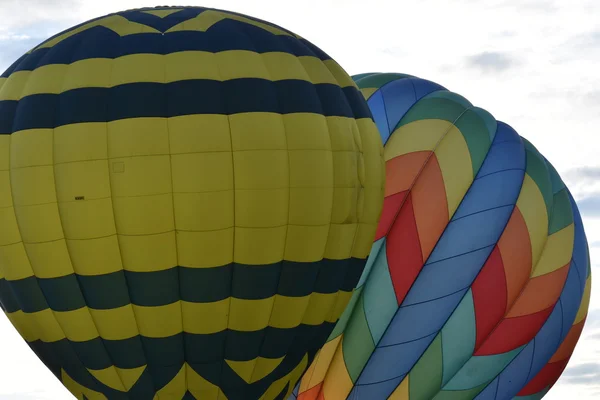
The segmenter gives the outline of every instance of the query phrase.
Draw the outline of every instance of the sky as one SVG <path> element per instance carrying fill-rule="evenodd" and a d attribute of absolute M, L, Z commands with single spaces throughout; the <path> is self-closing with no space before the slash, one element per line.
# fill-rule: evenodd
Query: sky
<path fill-rule="evenodd" d="M 370 72 L 401 72 L 432 80 L 465 97 L 472 103 L 489 111 L 499 120 L 507 123 L 536 146 L 557 169 L 578 201 L 589 243 L 594 274 L 600 278 L 600 34 L 600 1 L 596 0 L 374 0 L 298 0 L 293 2 L 262 0 L 187 0 L 186 4 L 231 10 L 273 22 L 304 37 L 325 51 L 351 74 Z M 0 0 L 0 70 L 4 70 L 18 57 L 48 37 L 74 25 L 95 17 L 125 9 L 166 4 L 134 0 L 103 1 L 59 0 Z M 4 316 L 0 312 L 0 400 L 68 400 L 70 395 L 29 349 Z M 567 369 L 559 382 L 545 398 L 551 400 L 600 398 L 600 285 L 593 284 L 590 312 L 581 340 Z"/>

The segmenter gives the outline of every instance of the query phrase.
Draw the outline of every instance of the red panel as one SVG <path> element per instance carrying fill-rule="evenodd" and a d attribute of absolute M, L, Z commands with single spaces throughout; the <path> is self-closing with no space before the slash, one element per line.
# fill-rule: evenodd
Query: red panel
<path fill-rule="evenodd" d="M 409 194 L 404 205 L 401 209 L 387 237 L 387 258 L 390 274 L 397 298 L 398 304 L 401 304 L 423 266 L 421 250 L 418 233 L 413 211 L 412 196 Z"/>
<path fill-rule="evenodd" d="M 496 246 L 472 286 L 476 325 L 476 340 L 475 349 L 477 350 L 492 331 L 504 317 L 506 310 L 507 289 L 503 263 L 499 248 Z"/>
<path fill-rule="evenodd" d="M 555 363 L 546 364 L 538 374 L 518 393 L 518 396 L 528 396 L 537 393 L 541 391 L 558 380 L 567 364 L 568 360 L 563 360 Z"/>
<path fill-rule="evenodd" d="M 549 316 L 554 306 L 554 305 L 546 309 L 536 313 L 521 317 L 507 318 L 502 321 L 474 354 L 477 356 L 481 356 L 504 353 L 526 344 L 533 339 Z"/>
<path fill-rule="evenodd" d="M 379 240 L 387 234 L 397 215 L 409 191 L 404 191 L 389 196 L 384 198 L 383 208 L 381 216 L 379 222 L 375 238 L 375 241 Z"/>
<path fill-rule="evenodd" d="M 322 387 L 323 387 L 323 383 L 322 382 L 317 385 L 306 391 L 299 394 L 297 400 L 321 400 L 323 395 L 321 391 Z"/>

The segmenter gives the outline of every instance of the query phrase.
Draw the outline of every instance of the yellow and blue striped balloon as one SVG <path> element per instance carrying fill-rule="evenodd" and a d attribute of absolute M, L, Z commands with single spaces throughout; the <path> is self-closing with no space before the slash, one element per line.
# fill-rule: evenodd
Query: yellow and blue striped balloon
<path fill-rule="evenodd" d="M 45 364 L 78 399 L 279 399 L 286 398 L 331 332 L 357 284 L 373 242 L 384 196 L 383 146 L 369 109 L 352 79 L 329 56 L 301 37 L 267 22 L 229 12 L 193 7 L 130 10 L 95 19 L 56 35 L 21 57 L 2 75 L 0 86 L 0 305 L 18 331 Z"/>

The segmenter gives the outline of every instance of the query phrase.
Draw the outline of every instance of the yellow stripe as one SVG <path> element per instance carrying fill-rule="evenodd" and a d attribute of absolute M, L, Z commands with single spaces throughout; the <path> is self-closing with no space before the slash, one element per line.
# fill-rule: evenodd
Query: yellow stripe
<path fill-rule="evenodd" d="M 435 154 L 437 158 L 443 178 L 448 207 L 448 215 L 452 216 L 458 207 L 465 194 L 469 188 L 473 180 L 473 171 L 469 149 L 464 137 L 458 128 L 453 125 L 444 136 L 435 150 Z"/>
<path fill-rule="evenodd" d="M 196 399 L 217 400 L 227 400 L 227 397 L 224 395 L 219 387 L 211 383 L 196 373 L 190 365 L 186 364 L 186 376 L 188 389 Z"/>
<path fill-rule="evenodd" d="M 591 275 L 587 278 L 581 303 L 573 325 L 581 322 L 587 315 L 589 307 L 591 295 Z"/>
<path fill-rule="evenodd" d="M 323 63 L 329 70 L 335 79 L 335 81 L 339 86 L 344 87 L 352 87 L 357 88 L 356 84 L 349 75 L 335 60 L 330 59 L 328 60 L 324 60 Z"/>
<path fill-rule="evenodd" d="M 177 374 L 177 375 L 163 387 L 159 390 L 158 390 L 153 399 L 154 400 L 171 399 L 181 399 L 185 394 L 187 390 L 186 377 L 187 376 L 186 371 L 189 367 L 185 362 Z"/>
<path fill-rule="evenodd" d="M 147 10 L 141 11 L 144 13 L 157 16 L 161 18 L 164 18 L 174 13 L 181 11 L 183 9 L 174 8 L 176 9 L 151 10 Z"/>
<path fill-rule="evenodd" d="M 97 370 L 87 369 L 94 377 L 107 386 L 119 391 L 126 392 L 130 390 L 135 385 L 146 368 L 145 364 L 144 366 L 128 369 L 124 369 L 113 366 L 101 370 Z"/>
<path fill-rule="evenodd" d="M 517 206 L 525 221 L 529 235 L 532 253 L 532 266 L 536 266 L 540 259 L 547 239 L 548 227 L 548 215 L 543 197 L 537 185 L 529 175 L 525 174 L 520 194 L 517 202 Z"/>
<path fill-rule="evenodd" d="M 334 68 L 330 62 L 324 62 L 314 56 L 297 56 L 282 52 L 257 53 L 245 50 L 229 50 L 216 53 L 197 51 L 183 51 L 164 55 L 156 54 L 134 54 L 122 56 L 114 59 L 94 58 L 77 61 L 71 64 L 53 64 L 41 66 L 33 71 L 19 71 L 11 74 L 0 91 L 0 100 L 19 100 L 24 97 L 35 94 L 57 94 L 78 88 L 93 87 L 108 88 L 124 84 L 142 82 L 167 83 L 192 79 L 207 79 L 221 81 L 243 78 L 256 78 L 275 81 L 291 79 L 303 80 L 315 84 L 329 83 L 343 87 L 352 85 L 344 76 L 343 70 Z"/>
<path fill-rule="evenodd" d="M 283 377 L 273 382 L 266 391 L 260 398 L 260 400 L 272 400 L 281 398 L 287 399 L 293 390 L 297 382 L 301 377 L 308 364 L 308 357 L 306 354 L 295 368 Z M 283 397 L 279 396 L 285 387 L 287 387 L 287 391 Z"/>
<path fill-rule="evenodd" d="M 380 88 L 364 88 L 360 89 L 360 91 L 362 94 L 365 100 L 369 100 L 369 98 Z"/>
<path fill-rule="evenodd" d="M 330 365 L 331 364 L 337 348 L 341 341 L 343 335 L 340 335 L 329 342 L 328 342 L 320 349 L 313 362 L 304 375 L 298 392 L 302 393 L 316 386 L 324 380 Z"/>
<path fill-rule="evenodd" d="M 353 386 L 353 384 L 345 363 L 341 344 L 337 348 L 331 364 L 327 372 L 324 382 L 322 391 L 325 399 L 330 400 L 341 399 L 345 399 L 350 392 Z M 342 345 L 343 343 L 343 337 L 342 339 Z"/>
<path fill-rule="evenodd" d="M 544 249 L 540 258 L 531 275 L 532 278 L 553 272 L 570 263 L 572 256 L 574 244 L 574 236 L 575 232 L 573 223 L 566 227 L 556 232 L 548 237 Z"/>
<path fill-rule="evenodd" d="M 121 340 L 128 339 L 139 334 L 134 311 L 132 305 L 127 305 L 125 306 L 111 309 L 101 310 L 90 309 L 90 312 L 96 324 L 99 333 L 102 338 L 108 340 Z"/>
<path fill-rule="evenodd" d="M 419 151 L 433 151 L 436 145 L 447 131 L 454 127 L 452 123 L 444 120 L 432 119 L 426 120 L 420 120 L 409 123 L 400 127 L 393 132 L 390 137 L 384 148 L 384 159 L 387 161 L 398 156 Z"/>
<path fill-rule="evenodd" d="M 246 383 L 254 383 L 264 378 L 274 371 L 284 359 L 284 357 L 274 359 L 259 357 L 246 361 L 240 361 L 224 360 Z"/>
<path fill-rule="evenodd" d="M 13 325 L 24 339 L 28 342 L 32 342 L 39 340 L 46 342 L 55 342 L 65 338 L 65 334 L 55 318 L 52 310 L 48 309 L 34 313 L 25 313 L 19 310 L 15 312 L 6 314 Z"/>

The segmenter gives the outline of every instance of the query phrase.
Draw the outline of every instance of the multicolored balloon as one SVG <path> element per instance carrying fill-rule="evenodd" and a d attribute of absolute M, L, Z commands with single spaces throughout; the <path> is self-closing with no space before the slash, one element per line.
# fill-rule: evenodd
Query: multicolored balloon
<path fill-rule="evenodd" d="M 56 35 L 17 60 L 0 78 L 0 306 L 36 354 L 78 399 L 281 399 L 287 396 L 333 329 L 361 275 L 372 245 L 384 197 L 383 147 L 370 111 L 354 82 L 335 61 L 308 41 L 273 24 L 230 12 L 194 7 L 129 10 L 95 19 Z"/>
<path fill-rule="evenodd" d="M 576 204 L 555 169 L 527 140 L 519 136 L 511 127 L 461 97 L 432 82 L 402 74 L 364 74 L 353 77 L 367 100 L 385 145 L 386 175 L 385 203 L 374 246 L 356 292 L 336 328 L 290 398 L 301 400 L 379 399 L 409 400 L 476 399 L 541 399 L 563 372 L 581 333 L 589 304 L 591 285 L 588 245 Z"/>

